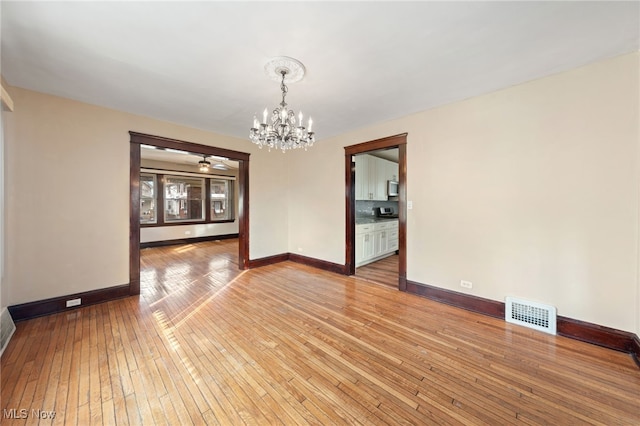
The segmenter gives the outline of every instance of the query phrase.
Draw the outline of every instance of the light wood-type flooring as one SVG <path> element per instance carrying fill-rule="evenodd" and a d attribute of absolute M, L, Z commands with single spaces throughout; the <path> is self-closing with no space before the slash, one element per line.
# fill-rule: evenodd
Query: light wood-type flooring
<path fill-rule="evenodd" d="M 392 255 L 375 262 L 362 266 L 356 269 L 356 277 L 388 286 L 396 289 L 398 288 L 399 268 L 399 255 Z"/>
<path fill-rule="evenodd" d="M 142 295 L 17 323 L 17 331 L 1 359 L 2 424 L 36 424 L 38 411 L 55 417 L 39 424 L 166 424 L 277 425 L 404 424 L 499 425 L 507 424 L 596 425 L 640 425 L 640 371 L 629 355 L 561 337 L 552 336 L 431 301 L 353 277 L 347 277 L 288 262 L 242 272 L 237 270 L 237 241 L 223 241 L 142 250 Z M 9 420 L 12 410 L 25 410 L 28 419 Z"/>

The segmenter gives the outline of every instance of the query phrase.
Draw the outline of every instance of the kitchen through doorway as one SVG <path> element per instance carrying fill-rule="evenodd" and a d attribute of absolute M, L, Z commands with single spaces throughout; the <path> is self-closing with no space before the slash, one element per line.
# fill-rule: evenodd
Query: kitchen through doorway
<path fill-rule="evenodd" d="M 398 147 L 367 152 L 355 155 L 355 256 L 356 276 L 371 281 L 397 288 L 399 272 L 399 211 L 398 192 L 399 184 Z"/>
<path fill-rule="evenodd" d="M 348 274 L 403 290 L 406 289 L 406 133 L 381 139 L 345 147 L 346 203 L 346 263 Z"/>

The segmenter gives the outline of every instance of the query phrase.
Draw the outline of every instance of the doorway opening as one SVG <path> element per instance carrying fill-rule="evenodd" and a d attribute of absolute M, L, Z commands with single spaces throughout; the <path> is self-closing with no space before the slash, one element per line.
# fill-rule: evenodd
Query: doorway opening
<path fill-rule="evenodd" d="M 398 147 L 367 152 L 355 155 L 355 262 L 356 270 L 355 275 L 360 278 L 397 288 L 398 284 L 399 268 L 399 213 L 398 190 L 399 184 Z"/>
<path fill-rule="evenodd" d="M 159 209 L 171 209 L 182 202 L 185 211 L 165 211 L 160 218 L 154 209 L 155 219 L 162 225 L 166 221 L 189 221 L 194 214 L 199 215 L 201 222 L 224 222 L 224 219 L 220 220 L 220 215 L 229 214 L 230 211 L 222 199 L 223 187 L 232 188 L 233 196 L 238 201 L 233 203 L 237 207 L 233 213 L 238 226 L 238 269 L 248 269 L 249 231 L 249 218 L 248 214 L 249 198 L 248 184 L 249 164 L 249 154 L 235 151 L 134 132 L 130 132 L 130 215 L 129 262 L 130 272 L 129 295 L 140 294 L 140 258 L 141 220 L 148 220 L 152 215 L 149 210 L 141 209 L 141 187 L 141 183 L 142 146 L 159 149 L 201 155 L 206 161 L 206 157 L 215 157 L 220 164 L 224 163 L 223 159 L 237 167 L 235 186 L 224 179 L 203 179 L 199 193 L 207 200 L 211 199 L 210 203 L 205 204 L 195 196 L 188 200 L 164 203 L 164 199 L 155 200 L 156 207 L 162 204 Z M 191 178 L 182 173 L 184 182 Z M 196 203 L 207 208 L 195 209 Z M 188 198 L 191 192 L 185 190 Z M 196 186 L 186 184 L 192 189 Z M 164 196 L 158 193 L 158 199 Z"/>
<path fill-rule="evenodd" d="M 345 256 L 348 275 L 358 275 L 355 269 L 362 267 L 362 277 L 381 277 L 390 285 L 389 276 L 397 276 L 397 288 L 406 291 L 406 147 L 407 133 L 345 147 L 346 207 L 346 227 Z"/>

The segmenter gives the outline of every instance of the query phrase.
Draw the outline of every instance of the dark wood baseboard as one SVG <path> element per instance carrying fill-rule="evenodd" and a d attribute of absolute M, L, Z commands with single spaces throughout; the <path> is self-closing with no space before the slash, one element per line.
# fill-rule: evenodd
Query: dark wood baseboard
<path fill-rule="evenodd" d="M 220 240 L 227 239 L 238 238 L 239 234 L 228 234 L 213 236 L 196 237 L 192 238 L 188 238 L 173 240 L 167 240 L 148 242 L 144 243 L 140 243 L 140 249 L 173 245 L 188 244 L 196 243 L 200 242 Z"/>
<path fill-rule="evenodd" d="M 122 285 L 79 293 L 16 305 L 9 306 L 8 309 L 14 321 L 16 322 L 42 316 L 75 309 L 86 306 L 104 302 L 129 296 L 129 284 Z M 70 307 L 66 307 L 66 301 L 72 299 L 76 299 L 81 298 L 81 305 Z"/>
<path fill-rule="evenodd" d="M 639 368 L 640 366 L 640 337 L 637 336 L 639 335 L 635 335 L 633 339 L 632 348 L 631 354 L 635 361 Z"/>
<path fill-rule="evenodd" d="M 629 353 L 634 359 L 636 363 L 640 368 L 640 338 L 633 333 L 594 324 L 565 317 L 557 316 L 557 334 L 563 336 L 593 344 L 618 351 Z M 406 287 L 407 292 L 428 298 L 435 301 L 493 317 L 503 319 L 505 315 L 505 307 L 504 303 L 418 283 L 406 280 Z"/>
<path fill-rule="evenodd" d="M 438 302 L 450 305 L 497 318 L 504 319 L 505 313 L 505 304 L 500 302 L 439 288 L 406 280 L 406 291 L 410 293 L 422 296 Z"/>
<path fill-rule="evenodd" d="M 348 271 L 347 266 L 301 255 L 292 253 L 284 253 L 257 259 L 249 260 L 249 268 L 254 268 L 261 267 L 285 261 L 290 261 L 306 265 L 320 269 L 344 275 L 347 275 Z"/>
<path fill-rule="evenodd" d="M 407 279 L 405 275 L 400 274 L 399 279 L 399 285 L 398 289 L 401 291 L 407 292 Z"/>
<path fill-rule="evenodd" d="M 335 263 L 326 261 L 297 254 L 293 253 L 289 253 L 289 260 L 298 263 L 306 265 L 331 272 L 338 273 L 338 274 L 347 275 L 347 269 L 346 265 L 342 265 Z"/>
<path fill-rule="evenodd" d="M 250 269 L 267 266 L 269 265 L 287 261 L 289 257 L 288 253 L 284 253 L 265 257 L 256 259 L 250 259 L 248 262 L 248 266 Z"/>
<path fill-rule="evenodd" d="M 634 339 L 638 337 L 632 333 L 574 319 L 558 316 L 557 319 L 557 334 L 563 336 L 628 353 L 633 353 Z"/>

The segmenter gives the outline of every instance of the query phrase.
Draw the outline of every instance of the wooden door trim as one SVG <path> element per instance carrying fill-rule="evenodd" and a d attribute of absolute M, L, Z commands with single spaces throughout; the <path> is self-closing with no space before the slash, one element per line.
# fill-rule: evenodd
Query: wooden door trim
<path fill-rule="evenodd" d="M 406 155 L 407 133 L 395 135 L 345 147 L 345 214 L 346 231 L 345 236 L 345 270 L 348 275 L 355 275 L 355 167 L 352 161 L 352 156 L 376 150 L 398 148 L 399 152 L 398 160 L 399 172 L 399 194 L 398 198 L 399 204 L 399 281 L 398 285 L 400 290 L 406 291 Z"/>
<path fill-rule="evenodd" d="M 139 209 L 140 197 L 139 178 L 141 163 L 141 144 L 199 153 L 204 155 L 221 156 L 239 162 L 238 181 L 238 210 L 237 215 L 239 227 L 239 247 L 238 260 L 240 269 L 248 269 L 249 245 L 249 162 L 250 154 L 242 152 L 163 137 L 130 131 L 130 226 L 129 249 L 129 295 L 135 295 L 140 293 L 140 236 Z"/>

